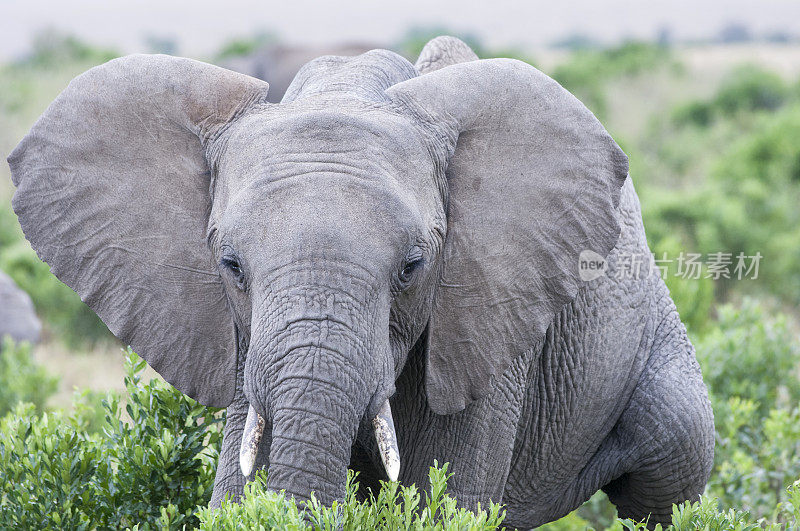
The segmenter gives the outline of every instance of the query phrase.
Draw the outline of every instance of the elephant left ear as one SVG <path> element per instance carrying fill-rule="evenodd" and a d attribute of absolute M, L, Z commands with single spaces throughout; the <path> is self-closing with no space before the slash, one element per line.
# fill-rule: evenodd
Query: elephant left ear
<path fill-rule="evenodd" d="M 557 312 L 574 298 L 582 282 L 579 273 L 579 255 L 588 250 L 604 257 L 615 247 L 620 231 L 615 211 L 628 169 L 627 157 L 588 109 L 556 82 L 526 63 L 507 58 L 459 63 L 400 83 L 387 90 L 391 98 L 425 121 L 452 147 L 447 161 L 448 219 L 441 275 L 429 327 L 429 348 L 426 372 L 426 388 L 430 408 L 441 415 L 457 412 L 488 393 L 495 379 L 507 369 L 513 359 L 540 342 Z"/>

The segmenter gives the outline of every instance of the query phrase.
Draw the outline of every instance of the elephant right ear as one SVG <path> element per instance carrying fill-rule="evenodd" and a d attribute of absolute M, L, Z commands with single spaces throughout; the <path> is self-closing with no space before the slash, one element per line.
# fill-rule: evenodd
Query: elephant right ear
<path fill-rule="evenodd" d="M 171 384 L 205 405 L 225 407 L 233 400 L 237 357 L 236 333 L 216 261 L 207 245 L 207 228 L 211 202 L 211 172 L 205 157 L 206 144 L 254 103 L 266 102 L 267 83 L 194 60 L 164 56 L 134 55 L 111 61 L 77 77 L 52 104 L 8 158 L 16 191 L 12 202 L 27 239 L 56 276 L 75 290 L 108 326 L 114 334 L 140 354 Z"/>
<path fill-rule="evenodd" d="M 589 110 L 557 83 L 528 64 L 510 59 L 471 60 L 443 67 L 386 89 L 392 100 L 423 123 L 437 144 L 440 157 L 448 150 L 446 173 L 447 229 L 441 261 L 441 276 L 433 302 L 429 326 L 426 389 L 430 408 L 438 414 L 454 414 L 490 392 L 494 383 L 519 355 L 540 344 L 556 314 L 576 297 L 585 282 L 580 267 L 586 256 L 605 258 L 616 245 L 620 230 L 616 209 L 628 168 L 627 157 Z"/>

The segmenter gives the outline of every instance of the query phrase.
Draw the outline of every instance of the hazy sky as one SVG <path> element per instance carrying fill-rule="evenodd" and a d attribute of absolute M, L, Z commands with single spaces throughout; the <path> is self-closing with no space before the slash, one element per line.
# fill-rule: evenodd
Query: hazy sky
<path fill-rule="evenodd" d="M 742 22 L 755 32 L 782 30 L 800 34 L 800 0 L 674 0 L 668 1 L 634 0 L 554 0 L 543 2 L 492 0 L 481 2 L 465 0 L 406 0 L 393 2 L 348 0 L 327 1 L 291 0 L 276 2 L 248 0 L 73 0 L 0 0 L 0 60 L 13 57 L 25 52 L 33 33 L 44 28 L 55 28 L 76 34 L 92 43 L 111 46 L 126 52 L 146 51 L 145 39 L 148 35 L 176 39 L 181 53 L 194 56 L 212 53 L 226 40 L 264 30 L 273 31 L 288 42 L 318 44 L 346 41 L 394 42 L 411 26 L 441 26 L 478 35 L 487 45 L 539 47 L 572 33 L 582 33 L 607 42 L 627 37 L 652 38 L 661 27 L 669 27 L 676 38 L 702 38 L 714 35 L 728 22 Z"/>

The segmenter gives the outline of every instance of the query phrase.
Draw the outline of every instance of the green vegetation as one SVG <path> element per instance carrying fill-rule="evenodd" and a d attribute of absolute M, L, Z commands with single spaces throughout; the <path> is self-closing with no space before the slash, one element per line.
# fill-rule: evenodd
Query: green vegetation
<path fill-rule="evenodd" d="M 208 509 L 221 439 L 222 413 L 203 407 L 157 379 L 144 384 L 140 378 L 146 364 L 129 350 L 126 362 L 127 403 L 123 408 L 118 397 L 108 396 L 98 404 L 79 394 L 74 413 L 49 412 L 39 413 L 33 404 L 20 403 L 0 421 L 0 528 L 120 529 L 137 525 L 139 529 L 195 527 L 205 529 L 300 528 L 311 523 L 321 529 L 497 529 L 504 515 L 499 504 L 474 513 L 456 507 L 456 500 L 446 494 L 447 465 L 430 469 L 431 490 L 422 497 L 415 486 L 403 487 L 391 482 L 375 498 L 362 502 L 356 500 L 358 485 L 351 473 L 345 504 L 326 509 L 315 502 L 299 507 L 279 494 L 267 492 L 263 474 L 250 484 L 243 504 L 226 503 L 219 512 Z M 0 390 L 18 376 L 0 369 Z M 105 414 L 100 432 L 93 428 L 99 410 Z"/>
<path fill-rule="evenodd" d="M 718 403 L 714 403 L 714 411 L 722 410 L 722 403 L 734 398 L 750 401 L 756 405 L 756 414 L 763 418 L 774 408 L 787 407 L 800 403 L 800 380 L 797 369 L 800 358 L 800 344 L 795 333 L 790 330 L 788 316 L 781 314 L 774 315 L 751 299 L 745 299 L 739 307 L 726 305 L 719 308 L 717 326 L 695 343 L 698 360 L 702 367 L 704 379 L 709 389 L 710 396 Z"/>
<path fill-rule="evenodd" d="M 224 44 L 216 56 L 217 61 L 222 61 L 233 58 L 247 56 L 273 44 L 279 43 L 276 35 L 268 32 L 260 32 L 250 37 L 233 39 Z"/>
<path fill-rule="evenodd" d="M 773 521 L 779 520 L 779 505 L 789 501 L 785 486 L 800 477 L 800 400 L 800 378 L 797 367 L 800 356 L 800 342 L 788 326 L 788 318 L 784 315 L 770 316 L 766 309 L 747 298 L 740 307 L 726 306 L 720 308 L 718 326 L 696 343 L 697 353 L 710 394 L 715 415 L 716 433 L 715 462 L 708 489 L 725 506 L 737 506 Z"/>
<path fill-rule="evenodd" d="M 345 531 L 370 529 L 391 530 L 497 530 L 505 517 L 500 505 L 492 504 L 485 511 L 479 508 L 474 513 L 462 508 L 457 508 L 456 500 L 446 493 L 448 463 L 440 467 L 436 462 L 429 472 L 430 490 L 424 494 L 424 502 L 416 486 L 401 486 L 395 482 L 384 483 L 377 496 L 371 495 L 367 501 L 358 501 L 356 494 L 358 490 L 357 477 L 352 472 L 348 474 L 346 498 L 342 504 L 335 503 L 332 507 L 323 507 L 314 499 L 300 508 L 280 493 L 271 492 L 266 489 L 266 475 L 259 472 L 254 481 L 248 484 L 244 498 L 239 504 L 225 502 L 219 510 L 204 508 L 199 513 L 201 530 L 242 530 L 255 528 L 298 530 L 308 528 L 330 531 L 341 529 Z"/>
<path fill-rule="evenodd" d="M 744 65 L 731 72 L 722 83 L 714 97 L 709 100 L 696 100 L 676 107 L 672 113 L 673 119 L 677 125 L 692 125 L 706 128 L 714 119 L 734 116 L 739 113 L 759 111 L 774 111 L 783 105 L 789 97 L 789 88 L 785 81 L 777 74 L 752 65 Z"/>
<path fill-rule="evenodd" d="M 689 530 L 700 530 L 753 531 L 757 529 L 764 529 L 776 531 L 795 528 L 800 519 L 800 483 L 796 483 L 786 489 L 790 501 L 783 503 L 775 508 L 775 514 L 780 516 L 783 523 L 767 523 L 761 520 L 753 518 L 748 512 L 735 509 L 720 511 L 717 506 L 717 499 L 705 497 L 699 502 L 688 503 L 673 507 L 672 525 L 662 529 L 678 531 Z M 642 523 L 633 522 L 629 520 L 622 520 L 619 527 L 623 529 L 634 530 L 644 530 L 648 528 Z M 661 525 L 657 525 L 656 530 L 661 529 Z"/>
<path fill-rule="evenodd" d="M 667 48 L 643 42 L 632 41 L 616 47 L 605 49 L 589 48 L 576 50 L 568 60 L 549 73 L 559 83 L 574 94 L 602 120 L 607 114 L 608 110 L 606 91 L 608 82 L 615 79 L 635 76 L 666 67 L 674 68 L 676 64 Z"/>
<path fill-rule="evenodd" d="M 47 373 L 45 369 L 35 363 L 31 354 L 31 348 L 29 344 L 16 344 L 8 337 L 3 337 L 0 346 L 0 417 L 13 410 L 19 402 L 29 403 L 35 411 L 42 411 L 46 401 L 55 391 L 59 380 Z"/>
<path fill-rule="evenodd" d="M 37 414 L 33 404 L 20 404 L 0 421 L 0 529 L 60 528 L 65 529 L 119 529 L 139 525 L 140 529 L 192 526 L 198 522 L 195 515 L 198 505 L 207 505 L 212 489 L 221 434 L 221 415 L 198 404 L 162 382 L 155 380 L 142 384 L 140 374 L 146 364 L 129 351 L 126 363 L 127 403 L 123 409 L 118 398 L 110 395 L 101 404 L 104 420 L 101 431 L 92 430 L 92 424 L 97 422 L 98 406 L 92 406 L 81 395 L 73 413 L 51 412 Z M 0 387 L 15 377 L 3 374 L 6 379 Z M 129 419 L 123 421 L 123 410 Z"/>
<path fill-rule="evenodd" d="M 659 531 L 753 531 L 763 529 L 777 531 L 796 529 L 800 518 L 800 482 L 796 482 L 786 489 L 786 501 L 774 507 L 772 512 L 781 523 L 770 523 L 752 516 L 749 512 L 733 508 L 724 510 L 719 509 L 719 499 L 703 495 L 701 501 L 674 506 L 670 525 L 664 527 L 658 524 L 654 528 Z M 571 531 L 596 529 L 589 522 L 583 519 L 575 512 L 558 521 L 539 527 L 543 531 Z M 639 530 L 643 531 L 647 529 L 646 522 L 635 522 L 628 519 L 622 520 L 618 519 L 611 526 L 599 528 L 609 531 Z"/>
<path fill-rule="evenodd" d="M 742 124 L 750 130 L 738 138 L 728 140 L 719 157 L 707 163 L 708 175 L 705 181 L 687 188 L 659 189 L 659 193 L 650 192 L 652 199 L 645 207 L 645 222 L 653 249 L 663 248 L 667 239 L 678 235 L 681 247 L 705 255 L 722 251 L 729 253 L 732 260 L 740 253 L 750 256 L 760 253 L 763 257 L 757 281 L 742 281 L 736 278 L 722 278 L 715 284 L 718 300 L 728 299 L 732 293 L 769 295 L 795 305 L 800 303 L 800 278 L 797 267 L 800 262 L 800 211 L 796 208 L 800 201 L 800 145 L 795 140 L 800 133 L 800 104 L 795 104 L 775 113 L 757 113 Z M 690 159 L 684 166 L 693 165 Z"/>

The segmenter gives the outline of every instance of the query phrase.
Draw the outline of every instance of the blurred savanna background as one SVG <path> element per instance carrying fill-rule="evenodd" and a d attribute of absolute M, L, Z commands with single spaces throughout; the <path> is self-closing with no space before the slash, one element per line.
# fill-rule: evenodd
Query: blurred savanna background
<path fill-rule="evenodd" d="M 717 431 L 715 464 L 703 503 L 685 518 L 724 518 L 734 530 L 750 524 L 791 525 L 800 510 L 800 492 L 787 488 L 800 478 L 800 45 L 800 4 L 788 1 L 635 3 L 617 0 L 599 5 L 584 0 L 547 6 L 513 2 L 366 4 L 351 0 L 321 5 L 305 1 L 273 6 L 242 0 L 217 5 L 205 2 L 19 2 L 0 1 L 0 152 L 7 156 L 46 107 L 74 76 L 109 59 L 132 52 L 167 53 L 200 59 L 268 80 L 273 101 L 277 101 L 302 63 L 322 54 L 354 55 L 372 48 L 389 48 L 413 61 L 427 40 L 442 33 L 462 37 L 482 58 L 513 57 L 526 61 L 558 80 L 598 116 L 630 158 L 630 172 L 640 198 L 649 244 L 694 343 L 714 407 Z M 120 345 L 74 292 L 54 278 L 25 241 L 11 207 L 12 187 L 8 165 L 0 166 L 0 268 L 29 296 L 42 323 L 41 341 L 34 345 L 4 341 L 0 360 L 0 502 L 0 525 L 54 523 L 63 527 L 122 527 L 145 521 L 154 526 L 198 525 L 197 506 L 208 502 L 222 413 L 211 414 L 162 383 L 144 383 L 155 375 Z M 580 509 L 551 526 L 560 529 L 621 527 L 604 495 L 598 494 Z M 57 505 L 41 507 L 47 489 L 62 491 Z M 140 501 L 127 500 L 119 484 L 137 486 Z M 164 442 L 171 421 L 184 438 Z M 182 478 L 175 487 L 157 474 L 159 470 Z"/>

